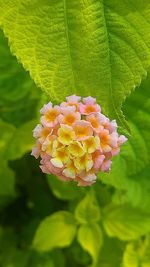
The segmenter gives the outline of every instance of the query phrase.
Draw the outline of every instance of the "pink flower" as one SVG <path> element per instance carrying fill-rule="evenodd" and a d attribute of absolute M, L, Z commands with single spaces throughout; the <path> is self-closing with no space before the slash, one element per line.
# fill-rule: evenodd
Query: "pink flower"
<path fill-rule="evenodd" d="M 111 155 L 114 156 L 118 155 L 120 151 L 120 147 L 118 146 L 114 148 L 111 150 Z"/>
<path fill-rule="evenodd" d="M 75 95 L 71 95 L 73 96 L 66 97 L 67 102 L 64 102 L 59 105 L 62 107 L 66 107 L 71 106 L 75 107 L 75 110 L 78 111 L 79 109 L 79 102 L 81 99 L 81 97 Z"/>
<path fill-rule="evenodd" d="M 93 166 L 96 171 L 99 171 L 102 164 L 105 158 L 105 155 L 101 154 L 100 150 L 95 151 L 92 155 L 92 156 L 94 164 L 94 166 Z"/>
<path fill-rule="evenodd" d="M 47 110 L 43 113 L 45 114 L 41 117 L 41 122 L 44 127 L 53 127 L 57 125 L 58 121 L 58 116 L 60 113 L 60 108 L 59 106 L 55 106 L 52 108 L 53 107 L 46 109 Z"/>
<path fill-rule="evenodd" d="M 33 156 L 37 159 L 41 154 L 42 153 L 42 149 L 41 145 L 39 141 L 37 141 L 35 146 L 33 148 L 31 154 Z"/>
<path fill-rule="evenodd" d="M 112 162 L 109 158 L 108 160 L 104 160 L 104 161 L 101 166 L 101 171 L 108 172 L 110 169 Z"/>
<path fill-rule="evenodd" d="M 89 186 L 93 184 L 94 182 L 95 184 L 96 179 L 96 175 L 94 173 L 90 172 L 82 172 L 76 179 L 77 183 L 78 181 L 78 186 Z"/>
<path fill-rule="evenodd" d="M 118 136 L 117 132 L 113 132 L 110 134 L 108 130 L 104 129 L 105 130 L 100 131 L 99 136 L 100 140 L 100 144 L 101 148 L 104 153 L 111 152 L 112 148 L 117 146 Z"/>
<path fill-rule="evenodd" d="M 81 97 L 80 96 L 72 95 L 73 96 L 66 97 L 67 102 L 70 103 L 76 103 L 80 101 L 81 99 Z"/>
<path fill-rule="evenodd" d="M 51 160 L 51 157 L 49 156 L 43 156 L 40 162 L 41 163 L 41 168 L 43 168 L 42 166 L 44 166 L 48 172 L 49 173 L 51 173 L 57 175 L 61 175 L 63 168 L 58 168 L 54 167 L 50 160 Z"/>
<path fill-rule="evenodd" d="M 81 121 L 78 121 L 73 124 L 73 128 L 75 133 L 76 139 L 82 141 L 80 140 L 84 140 L 88 138 L 88 137 L 93 135 L 93 130 L 90 123 L 84 120 L 79 120 Z"/>
<path fill-rule="evenodd" d="M 117 124 L 115 120 L 110 121 L 105 115 L 101 113 L 101 107 L 96 103 L 96 99 L 90 96 L 82 99 L 78 96 L 73 95 L 66 98 L 66 102 L 61 103 L 60 106 L 53 106 L 51 102 L 43 106 L 40 111 L 41 115 L 41 124 L 38 124 L 33 131 L 33 135 L 36 140 L 36 144 L 33 148 L 31 154 L 36 158 L 41 157 L 40 166 L 42 172 L 55 175 L 62 181 L 74 181 L 78 183 L 78 186 L 89 186 L 96 182 L 96 176 L 98 172 L 109 172 L 112 162 L 112 157 L 117 155 L 120 151 L 121 145 L 128 140 L 124 135 L 119 135 L 117 131 Z"/>
<path fill-rule="evenodd" d="M 86 115 L 92 114 L 98 112 L 102 111 L 101 110 L 100 106 L 97 104 L 96 103 L 96 99 L 91 97 L 86 97 L 88 98 L 83 98 L 83 102 L 84 104 L 81 103 L 79 109 L 81 114 Z"/>
<path fill-rule="evenodd" d="M 62 115 L 61 113 L 58 117 L 58 120 L 60 124 L 64 124 L 71 125 L 77 121 L 79 121 L 81 118 L 81 114 L 79 112 L 75 112 L 75 107 L 71 106 L 73 107 L 70 107 L 62 108 Z"/>
<path fill-rule="evenodd" d="M 124 144 L 127 140 L 127 138 L 123 135 L 122 135 L 118 137 L 118 144 L 120 145 Z"/>
<path fill-rule="evenodd" d="M 93 129 L 96 133 L 98 133 L 104 128 L 102 123 L 101 122 L 101 118 L 100 113 L 96 113 L 94 114 L 93 114 L 86 116 L 86 120 L 90 122 Z"/>
<path fill-rule="evenodd" d="M 112 121 L 109 122 L 111 123 L 106 123 L 105 125 L 105 129 L 106 128 L 111 132 L 118 130 L 117 129 L 117 125 L 116 120 L 112 120 Z"/>
<path fill-rule="evenodd" d="M 85 105 L 81 103 L 79 109 L 80 113 L 83 115 L 87 115 L 95 113 L 100 112 L 100 106 L 98 104 L 94 104 L 90 105 L 92 104 L 87 104 Z"/>
<path fill-rule="evenodd" d="M 52 107 L 52 103 L 50 101 L 49 103 L 44 105 L 40 111 L 41 114 L 44 114 L 49 111 Z"/>
<path fill-rule="evenodd" d="M 44 127 L 40 124 L 38 124 L 33 131 L 33 137 L 38 139 L 40 143 L 43 143 L 49 134 L 51 134 L 53 130 L 51 129 L 53 128 L 48 128 Z"/>

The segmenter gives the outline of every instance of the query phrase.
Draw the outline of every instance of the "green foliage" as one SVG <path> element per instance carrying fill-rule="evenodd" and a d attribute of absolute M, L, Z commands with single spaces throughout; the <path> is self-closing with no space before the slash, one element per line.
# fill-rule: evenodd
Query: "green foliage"
<path fill-rule="evenodd" d="M 144 211 L 149 212 L 150 198 L 149 168 L 150 160 L 149 152 L 150 148 L 150 140 L 149 136 L 150 128 L 150 92 L 149 88 L 150 82 L 150 76 L 148 76 L 147 80 L 144 81 L 141 87 L 136 90 L 126 102 L 125 108 L 124 108 L 130 123 L 132 134 L 129 138 L 128 142 L 124 146 L 119 156 L 114 160 L 111 172 L 108 174 L 101 175 L 101 179 L 104 183 L 112 186 L 117 189 L 114 196 L 114 202 L 118 204 L 131 203 L 134 207 L 138 207 Z"/>
<path fill-rule="evenodd" d="M 29 249 L 24 248 L 22 251 L 19 247 L 18 249 L 18 244 L 15 233 L 13 232 L 11 228 L 1 228 L 0 245 L 0 266 L 5 267 L 34 267 L 55 267 L 60 266 L 64 267 L 64 259 L 63 255 L 60 251 L 56 251 L 52 253 L 48 252 L 48 253 L 39 253 L 32 251 L 27 250 Z"/>
<path fill-rule="evenodd" d="M 84 195 L 84 188 L 79 188 L 73 183 L 67 182 L 63 183 L 58 179 L 56 179 L 56 177 L 52 175 L 48 175 L 47 178 L 48 183 L 50 187 L 50 188 L 55 196 L 59 199 L 64 200 L 73 200 L 78 198 L 82 196 L 83 193 Z"/>
<path fill-rule="evenodd" d="M 148 0 L 102 0 L 77 1 L 19 0 L 0 0 L 0 23 L 9 41 L 10 49 L 2 32 L 0 32 L 0 177 L 0 267 L 85 267 L 89 266 L 98 267 L 150 267 L 150 259 L 150 144 L 150 74 L 146 79 L 124 102 L 123 111 L 128 121 L 131 132 L 128 142 L 122 147 L 121 152 L 113 161 L 111 173 L 105 174 L 100 174 L 97 182 L 90 188 L 81 188 L 70 182 L 64 183 L 51 175 L 47 176 L 41 173 L 38 162 L 29 155 L 34 142 L 32 135 L 32 130 L 37 123 L 40 107 L 49 100 L 48 96 L 38 90 L 28 74 L 11 54 L 10 50 L 29 72 L 36 84 L 42 88 L 51 97 L 54 102 L 62 100 L 68 94 L 91 95 L 97 98 L 104 111 L 112 118 L 117 118 L 124 125 L 124 121 L 121 111 L 121 106 L 124 100 L 146 75 L 150 61 L 150 4 Z"/>
<path fill-rule="evenodd" d="M 140 240 L 133 243 L 131 243 L 127 244 L 123 257 L 123 267 L 140 267 L 138 266 L 145 267 L 149 267 L 150 265 L 150 239 L 148 235 L 144 240 Z"/>
<path fill-rule="evenodd" d="M 15 175 L 12 169 L 9 168 L 6 161 L 2 160 L 1 160 L 0 177 L 0 185 L 1 183 L 0 190 L 0 208 L 8 199 L 6 198 L 11 198 L 15 196 Z"/>
<path fill-rule="evenodd" d="M 34 144 L 34 139 L 32 135 L 32 131 L 36 124 L 36 120 L 32 120 L 24 124 L 18 128 L 16 130 L 13 135 L 8 144 L 7 149 L 5 149 L 6 157 L 7 159 L 12 160 L 19 158 L 27 152 L 31 150 Z"/>
<path fill-rule="evenodd" d="M 103 244 L 103 239 L 102 232 L 100 226 L 96 223 L 92 223 L 94 224 L 89 224 L 81 225 L 78 231 L 78 233 L 77 237 L 78 241 L 83 248 L 84 250 L 88 251 L 90 255 L 91 255 L 93 259 L 93 263 L 92 266 L 94 266 L 98 263 L 97 262 L 102 244 Z"/>
<path fill-rule="evenodd" d="M 48 251 L 58 247 L 62 247 L 69 246 L 72 242 L 75 236 L 76 230 L 76 224 L 75 220 L 72 215 L 72 214 L 66 211 L 60 211 L 44 219 L 39 226 L 36 233 L 33 243 L 33 248 L 34 248 L 40 251 Z"/>
<path fill-rule="evenodd" d="M 127 205 L 122 205 L 120 206 L 114 206 L 116 207 L 111 206 L 111 207 L 106 209 L 105 212 L 104 219 L 103 224 L 104 222 L 104 227 L 108 235 L 112 237 L 117 237 L 122 240 L 132 240 L 137 239 L 141 236 L 149 232 L 150 232 L 150 215 L 147 214 L 137 209 L 131 207 Z"/>
<path fill-rule="evenodd" d="M 90 191 L 79 203 L 76 208 L 75 212 L 75 216 L 78 222 L 82 224 L 87 223 L 92 223 L 96 222 L 100 220 L 100 209 L 97 204 L 95 200 L 95 195 L 94 197 L 93 191 Z"/>
<path fill-rule="evenodd" d="M 1 117 L 4 121 L 12 124 L 18 127 L 25 122 L 34 118 L 36 113 L 36 110 L 40 95 L 40 92 L 38 92 L 33 82 L 29 77 L 29 76 L 16 61 L 15 57 L 10 54 L 9 46 L 8 48 L 7 42 L 1 31 L 0 33 L 0 59 L 1 57 L 0 66 L 1 75 L 0 80 L 0 109 Z"/>
<path fill-rule="evenodd" d="M 124 119 L 121 110 L 122 102 L 135 86 L 140 84 L 142 78 L 146 75 L 148 66 L 150 65 L 149 18 L 150 5 L 149 0 L 141 1 L 126 1 L 122 0 L 118 1 L 107 0 L 103 1 L 94 0 L 86 1 L 81 0 L 77 2 L 64 0 L 60 1 L 56 0 L 51 2 L 47 0 L 18 0 L 14 2 L 11 0 L 0 0 L 0 24 L 9 40 L 12 52 L 30 73 L 35 82 L 53 98 L 60 101 L 71 92 L 75 92 L 84 95 L 91 94 L 96 96 L 105 110 L 110 116 L 118 119 L 124 125 Z"/>

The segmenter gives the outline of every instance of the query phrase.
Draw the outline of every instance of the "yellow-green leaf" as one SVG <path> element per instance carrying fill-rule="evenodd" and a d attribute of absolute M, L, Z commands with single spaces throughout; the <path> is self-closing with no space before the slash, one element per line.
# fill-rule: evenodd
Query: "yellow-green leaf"
<path fill-rule="evenodd" d="M 76 230 L 76 222 L 72 214 L 66 211 L 59 211 L 49 216 L 42 221 L 39 226 L 36 232 L 33 242 L 33 248 L 39 251 L 48 251 L 58 247 L 64 247 L 69 246 L 72 242 L 75 236 Z"/>
<path fill-rule="evenodd" d="M 150 4 L 149 0 L 140 1 L 108 0 L 80 0 L 76 1 L 56 0 L 51 1 L 47 0 L 0 0 L 0 24 L 9 40 L 11 51 L 16 55 L 18 59 L 29 72 L 36 83 L 54 99 L 63 101 L 65 96 L 75 93 L 85 95 L 91 95 L 96 97 L 104 109 L 110 116 L 118 119 L 120 123 L 124 125 L 125 121 L 121 111 L 121 106 L 123 101 L 138 84 L 140 84 L 142 78 L 146 76 L 147 69 L 150 64 Z"/>
<path fill-rule="evenodd" d="M 93 260 L 93 264 L 92 266 L 97 263 L 98 258 L 103 241 L 103 237 L 102 232 L 100 226 L 96 223 L 91 224 L 81 225 L 78 231 L 77 239 L 80 244 L 84 250 L 85 250 L 92 256 Z"/>

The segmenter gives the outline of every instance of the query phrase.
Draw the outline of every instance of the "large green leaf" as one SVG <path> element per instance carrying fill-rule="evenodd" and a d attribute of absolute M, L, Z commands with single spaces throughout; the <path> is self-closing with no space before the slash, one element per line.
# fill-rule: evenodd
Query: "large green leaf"
<path fill-rule="evenodd" d="M 149 0 L 142 1 L 122 0 L 82 0 L 76 1 L 56 0 L 52 1 L 46 0 L 0 0 L 0 24 L 9 40 L 12 52 L 30 73 L 35 82 L 49 94 L 53 99 L 62 100 L 67 94 L 74 93 L 96 96 L 103 107 L 106 113 L 117 119 L 123 124 L 124 120 L 121 111 L 121 106 L 123 101 L 133 88 L 141 82 L 142 77 L 146 75 L 147 69 L 150 64 L 150 36 L 149 32 L 150 24 L 150 4 Z"/>
<path fill-rule="evenodd" d="M 150 231 L 150 215 L 132 207 L 128 205 L 122 205 L 118 206 L 114 206 L 110 207 L 105 210 L 104 220 L 103 221 L 104 227 L 107 233 L 110 237 L 117 237 L 122 240 L 134 240 L 145 234 L 149 233 Z"/>
<path fill-rule="evenodd" d="M 74 238 L 76 231 L 76 223 L 74 218 L 71 213 L 70 213 L 66 211 L 59 211 L 44 219 L 39 226 L 35 235 L 33 242 L 33 248 L 34 248 L 39 251 L 46 251 L 51 250 L 58 247 L 64 247 L 69 246 L 72 242 Z"/>

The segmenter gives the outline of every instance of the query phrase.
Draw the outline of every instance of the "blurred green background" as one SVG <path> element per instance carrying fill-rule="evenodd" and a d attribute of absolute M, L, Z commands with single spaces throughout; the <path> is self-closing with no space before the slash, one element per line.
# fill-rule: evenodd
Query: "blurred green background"
<path fill-rule="evenodd" d="M 131 129 L 129 140 L 122 149 L 121 154 L 114 159 L 111 174 L 100 175 L 96 184 L 89 188 L 81 188 L 71 183 L 61 183 L 56 177 L 43 175 L 39 168 L 39 162 L 29 155 L 34 143 L 32 131 L 38 121 L 40 107 L 50 99 L 36 87 L 28 74 L 11 54 L 7 42 L 1 31 L 0 33 L 0 150 L 0 267 L 82 267 L 86 266 L 105 267 L 150 267 L 150 168 L 149 164 L 150 154 L 150 74 L 147 78 L 125 102 L 123 108 Z"/>

